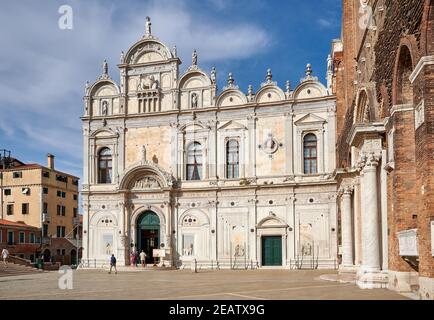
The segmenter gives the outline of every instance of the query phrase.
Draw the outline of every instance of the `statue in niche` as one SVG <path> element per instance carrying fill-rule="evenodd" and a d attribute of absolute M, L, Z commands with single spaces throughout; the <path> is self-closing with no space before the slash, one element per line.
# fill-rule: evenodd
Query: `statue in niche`
<path fill-rule="evenodd" d="M 198 106 L 198 95 L 196 93 L 192 93 L 191 98 L 191 107 L 192 109 L 196 109 Z"/>
<path fill-rule="evenodd" d="M 103 101 L 102 106 L 102 114 L 103 116 L 107 116 L 108 112 L 108 105 L 107 101 Z"/>
<path fill-rule="evenodd" d="M 175 45 L 172 50 L 172 54 L 175 59 L 177 56 L 177 49 L 176 45 Z"/>
<path fill-rule="evenodd" d="M 109 255 L 112 253 L 111 246 L 110 242 L 109 244 L 108 242 L 106 245 L 106 254 Z"/>
<path fill-rule="evenodd" d="M 370 112 L 369 107 L 370 106 L 366 105 L 364 110 L 362 122 L 365 123 L 369 122 L 370 120 Z"/>

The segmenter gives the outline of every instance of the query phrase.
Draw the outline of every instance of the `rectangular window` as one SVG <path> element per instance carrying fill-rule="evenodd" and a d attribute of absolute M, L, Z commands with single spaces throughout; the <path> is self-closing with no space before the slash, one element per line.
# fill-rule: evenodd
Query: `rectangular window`
<path fill-rule="evenodd" d="M 29 236 L 29 243 L 30 243 L 34 244 L 35 242 L 35 233 L 30 233 Z"/>
<path fill-rule="evenodd" d="M 57 197 L 61 197 L 62 193 L 60 190 L 57 190 Z"/>
<path fill-rule="evenodd" d="M 14 179 L 18 178 L 22 178 L 22 172 L 20 171 L 18 172 L 13 172 L 13 177 Z"/>
<path fill-rule="evenodd" d="M 8 231 L 8 237 L 7 241 L 8 245 L 13 245 L 14 243 L 14 232 L 12 231 Z"/>
<path fill-rule="evenodd" d="M 11 195 L 11 189 L 5 189 L 4 192 L 5 197 L 6 196 Z"/>
<path fill-rule="evenodd" d="M 62 175 L 56 175 L 56 180 L 58 181 L 67 183 L 67 177 Z"/>
<path fill-rule="evenodd" d="M 48 189 L 49 188 L 45 187 L 43 189 L 43 194 L 48 194 Z"/>
<path fill-rule="evenodd" d="M 77 201 L 78 199 L 78 195 L 74 194 L 73 196 L 73 200 Z"/>
<path fill-rule="evenodd" d="M 57 226 L 57 236 L 58 238 L 65 237 L 65 235 L 66 227 L 62 226 Z"/>
<path fill-rule="evenodd" d="M 13 215 L 14 213 L 14 205 L 12 204 L 7 204 L 7 215 Z"/>
<path fill-rule="evenodd" d="M 77 213 L 78 209 L 77 208 L 73 208 L 73 217 L 76 218 L 77 217 Z"/>
<path fill-rule="evenodd" d="M 59 205 L 57 205 L 57 215 L 60 216 L 61 214 L 61 206 Z"/>
<path fill-rule="evenodd" d="M 49 225 L 45 224 L 43 226 L 43 235 L 41 236 L 45 237 L 48 237 L 48 226 Z"/>
<path fill-rule="evenodd" d="M 3 236 L 2 238 L 3 234 L 1 229 L 0 232 L 0 243 L 3 243 Z"/>
<path fill-rule="evenodd" d="M 66 198 L 66 193 L 65 192 L 61 192 L 63 193 L 61 194 L 62 198 Z"/>
<path fill-rule="evenodd" d="M 78 186 L 79 182 L 79 180 L 77 179 L 72 179 L 72 184 L 76 186 Z"/>
<path fill-rule="evenodd" d="M 25 242 L 25 234 L 24 232 L 20 232 L 19 235 L 19 242 L 20 244 L 24 244 Z"/>
<path fill-rule="evenodd" d="M 27 203 L 23 203 L 22 206 L 22 212 L 23 216 L 25 214 L 29 214 L 29 204 Z"/>
<path fill-rule="evenodd" d="M 50 177 L 50 173 L 46 171 L 43 171 L 43 177 L 48 178 Z"/>
<path fill-rule="evenodd" d="M 66 207 L 64 206 L 62 206 L 62 216 L 65 216 L 66 214 Z"/>
<path fill-rule="evenodd" d="M 43 213 L 48 213 L 48 203 L 43 203 Z"/>

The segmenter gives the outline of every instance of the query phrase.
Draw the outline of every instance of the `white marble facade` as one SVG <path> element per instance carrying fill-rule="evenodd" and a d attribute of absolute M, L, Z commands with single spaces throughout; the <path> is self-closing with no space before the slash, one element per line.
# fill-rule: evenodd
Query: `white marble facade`
<path fill-rule="evenodd" d="M 227 267 L 257 266 L 292 267 L 302 264 L 306 267 L 330 268 L 337 265 L 337 239 L 336 184 L 332 176 L 335 169 L 335 96 L 313 76 L 311 66 L 307 67 L 305 76 L 293 91 L 288 82 L 284 91 L 273 81 L 270 69 L 265 74 L 265 80 L 256 91 L 250 85 L 246 94 L 239 89 L 232 74 L 228 76 L 227 85 L 219 91 L 216 84 L 217 73 L 214 67 L 209 74 L 199 69 L 197 52 L 193 53 L 190 67 L 180 75 L 180 61 L 174 48 L 170 49 L 152 35 L 148 19 L 146 34 L 125 53 L 121 53 L 119 85 L 110 78 L 106 62 L 101 76 L 93 85 L 86 85 L 83 121 L 84 149 L 83 202 L 84 212 L 83 259 L 93 265 L 106 264 L 110 253 L 114 253 L 120 265 L 128 264 L 131 249 L 140 249 L 140 242 L 149 241 L 140 226 L 144 212 L 155 214 L 158 224 L 158 243 L 166 256 L 159 261 L 169 265 L 188 266 L 195 258 L 201 265 Z M 305 173 L 304 142 L 309 134 L 314 137 L 316 153 L 312 173 Z M 235 145 L 235 162 L 228 165 L 230 141 Z M 103 166 L 112 167 L 107 171 L 100 171 Z M 271 254 L 269 246 L 279 251 Z"/>

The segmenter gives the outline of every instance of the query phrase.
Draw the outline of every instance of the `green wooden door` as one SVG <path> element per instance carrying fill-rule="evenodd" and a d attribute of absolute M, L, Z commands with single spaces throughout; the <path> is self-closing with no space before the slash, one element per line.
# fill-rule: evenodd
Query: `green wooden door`
<path fill-rule="evenodd" d="M 282 266 L 282 236 L 266 236 L 262 238 L 262 266 Z"/>
<path fill-rule="evenodd" d="M 149 263 L 153 262 L 153 249 L 159 249 L 160 247 L 159 241 L 160 225 L 160 221 L 158 216 L 154 212 L 150 211 L 147 211 L 138 218 L 137 229 L 137 249 L 139 253 L 143 250 L 146 254 L 146 262 Z"/>

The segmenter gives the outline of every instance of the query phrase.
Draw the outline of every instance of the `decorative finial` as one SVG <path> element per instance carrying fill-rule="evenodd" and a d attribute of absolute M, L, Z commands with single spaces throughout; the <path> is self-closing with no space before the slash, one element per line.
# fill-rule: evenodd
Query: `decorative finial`
<path fill-rule="evenodd" d="M 85 84 L 85 92 L 87 95 L 87 92 L 89 88 L 89 81 L 86 81 Z"/>
<path fill-rule="evenodd" d="M 289 94 L 291 90 L 291 87 L 290 82 L 288 79 L 286 82 L 286 92 Z"/>
<path fill-rule="evenodd" d="M 146 37 L 150 37 L 151 35 L 151 24 L 152 26 L 151 20 L 149 16 L 147 16 L 146 19 L 146 26 L 145 35 Z"/>
<path fill-rule="evenodd" d="M 197 52 L 198 51 L 194 50 L 192 56 L 192 66 L 197 66 L 197 58 L 198 60 Z"/>
<path fill-rule="evenodd" d="M 175 59 L 177 56 L 177 49 L 176 45 L 174 45 L 172 50 L 172 54 Z"/>
<path fill-rule="evenodd" d="M 106 60 L 106 58 L 103 63 L 103 73 L 104 75 L 108 75 L 108 64 Z"/>
<path fill-rule="evenodd" d="M 230 73 L 229 72 L 227 81 L 228 87 L 229 87 L 233 86 L 234 82 L 233 75 L 234 74 Z"/>
<path fill-rule="evenodd" d="M 217 75 L 216 68 L 214 67 L 212 67 L 211 74 L 211 81 L 214 85 L 216 82 L 216 73 Z"/>
<path fill-rule="evenodd" d="M 120 60 L 121 63 L 124 63 L 125 56 L 124 55 L 124 51 L 121 51 Z"/>
<path fill-rule="evenodd" d="M 253 99 L 254 94 L 253 91 L 253 87 L 252 85 L 248 85 L 248 101 L 251 102 L 252 102 L 254 98 Z"/>
<path fill-rule="evenodd" d="M 312 67 L 310 63 L 308 63 L 306 67 L 306 71 L 304 72 L 306 72 L 306 76 L 309 77 L 311 76 L 312 72 Z"/>
<path fill-rule="evenodd" d="M 267 82 L 271 82 L 272 78 L 272 73 L 270 67 L 269 69 L 268 67 L 267 72 L 266 78 Z"/>

